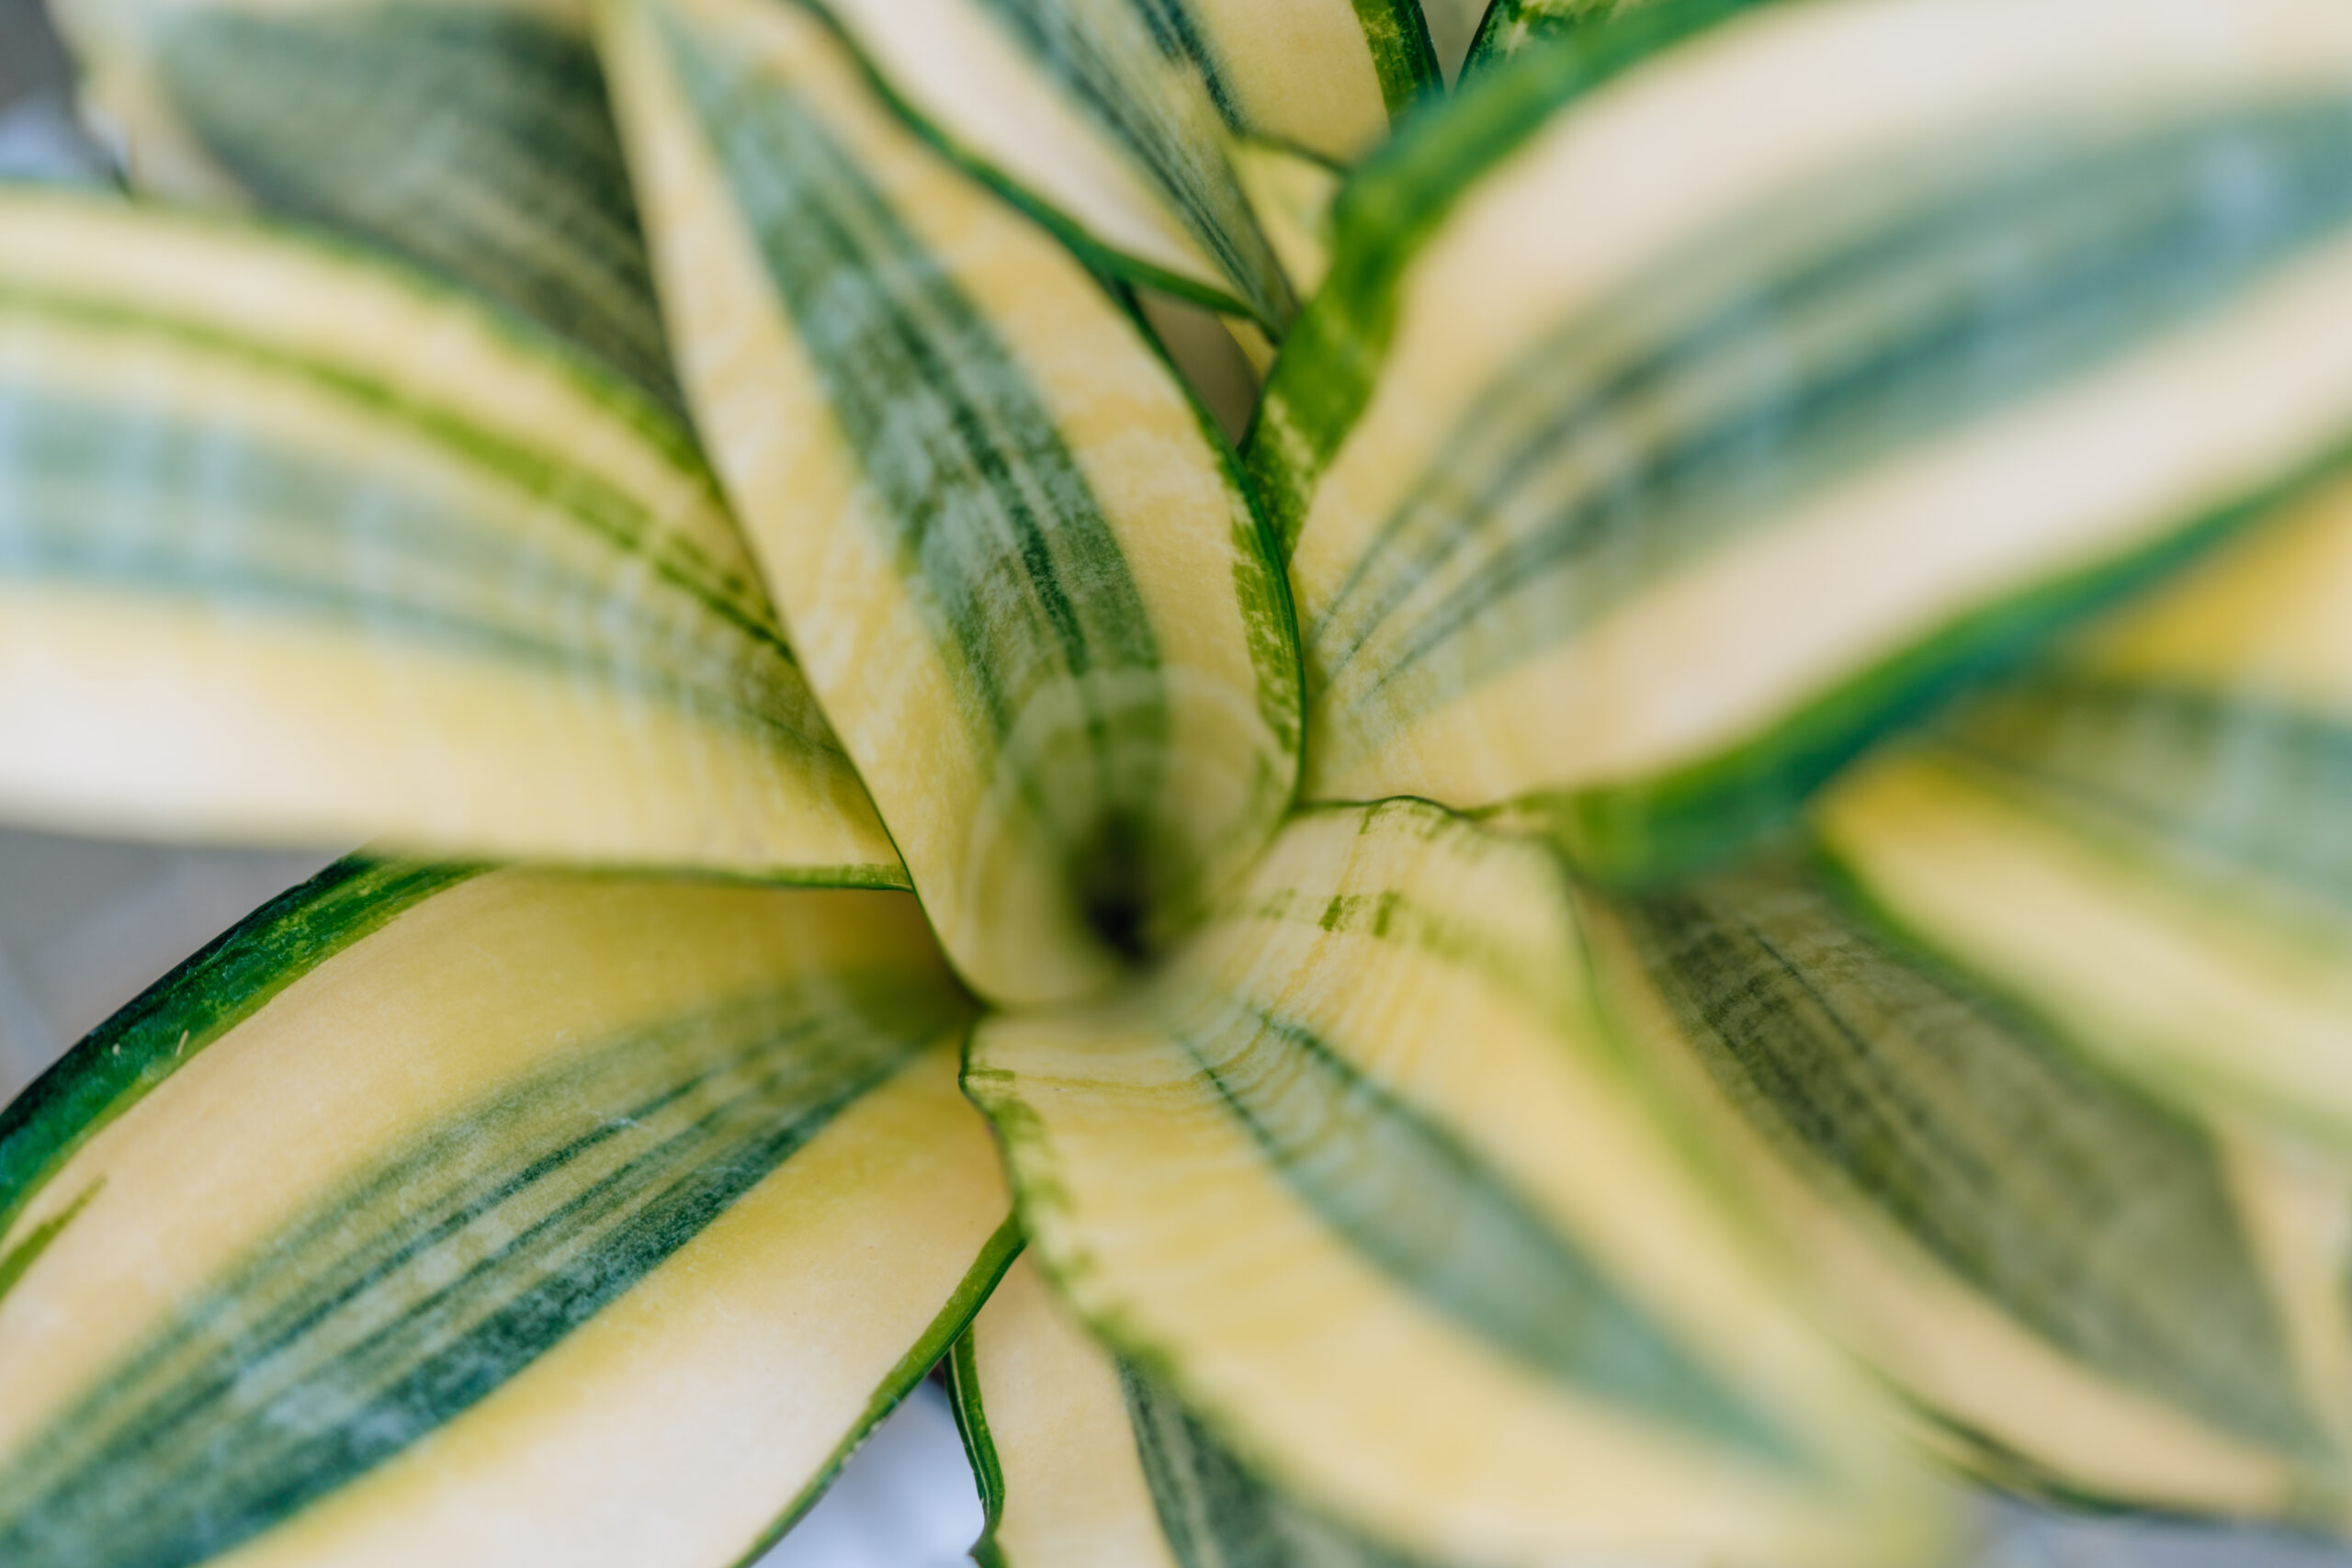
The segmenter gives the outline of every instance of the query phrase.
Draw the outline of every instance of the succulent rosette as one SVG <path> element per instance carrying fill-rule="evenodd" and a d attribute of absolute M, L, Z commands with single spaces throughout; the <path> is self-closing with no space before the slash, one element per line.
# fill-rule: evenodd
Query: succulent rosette
<path fill-rule="evenodd" d="M 947 1368 L 1001 1568 L 1904 1567 L 1955 1550 L 1967 1487 L 2341 1530 L 2352 1407 L 2352 12 L 2330 0 L 1498 0 L 1484 19 L 1371 0 L 70 0 L 61 15 L 136 193 L 0 193 L 0 814 L 115 834 L 369 844 L 188 959 L 0 1113 L 0 1561 L 12 1566 L 560 1563 L 725 1568 L 786 1529 L 868 1429 L 936 1365 Z"/>

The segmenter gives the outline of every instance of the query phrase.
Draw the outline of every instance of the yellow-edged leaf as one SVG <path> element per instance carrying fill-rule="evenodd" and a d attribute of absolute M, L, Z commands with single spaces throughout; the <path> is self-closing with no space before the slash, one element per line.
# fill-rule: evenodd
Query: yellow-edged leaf
<path fill-rule="evenodd" d="M 1007 1201 L 985 1125 L 956 1091 L 956 1052 L 970 1013 L 907 895 L 875 891 L 797 891 L 349 862 L 272 905 L 107 1022 L 0 1118 L 0 1559 L 17 1568 L 233 1559 L 241 1565 L 598 1563 L 700 1568 L 741 1558 L 808 1503 L 845 1450 L 945 1349 L 1012 1255 Z"/>
<path fill-rule="evenodd" d="M 1933 1533 L 1878 1411 L 1764 1282 L 1615 1057 L 1592 1007 L 1566 885 L 1543 846 L 1495 838 L 1426 804 L 1313 811 L 1292 824 L 1202 932 L 1146 990 L 1080 1008 L 982 1021 L 965 1079 L 1002 1135 L 1031 1242 L 1084 1314 L 1269 1481 L 1399 1551 L 1483 1563 L 1555 1562 L 1575 1556 L 1749 1566 L 1911 1562 Z"/>
<path fill-rule="evenodd" d="M 684 433 L 650 401 L 452 296 L 378 266 L 233 221 L 162 215 L 88 197 L 0 193 L 0 810 L 77 829 L 317 841 L 377 834 L 434 851 L 707 867 L 797 879 L 903 886 L 904 872 L 797 670 L 716 489 Z"/>
<path fill-rule="evenodd" d="M 1283 347 L 1250 448 L 1266 502 L 1291 538 L 1309 713 L 1308 798 L 1424 795 L 1466 809 L 1510 804 L 1543 817 L 1592 870 L 1637 878 L 1735 849 L 1861 746 L 1964 676 L 2012 660 L 2084 609 L 2140 585 L 2340 457 L 2352 423 L 2352 15 L 2323 0 L 1657 0 L 1520 59 L 1363 168 L 1339 201 L 1332 276 Z"/>
<path fill-rule="evenodd" d="M 1068 996 L 1118 974 L 1122 952 L 1162 942 L 1257 852 L 1292 795 L 1296 736 L 1296 668 L 1281 576 L 1227 448 L 1133 321 L 1056 240 L 902 127 L 838 39 L 801 10 L 749 0 L 611 0 L 605 35 L 687 389 L 715 461 L 749 527 L 810 682 L 872 792 L 948 952 L 970 983 L 994 1000 Z"/>

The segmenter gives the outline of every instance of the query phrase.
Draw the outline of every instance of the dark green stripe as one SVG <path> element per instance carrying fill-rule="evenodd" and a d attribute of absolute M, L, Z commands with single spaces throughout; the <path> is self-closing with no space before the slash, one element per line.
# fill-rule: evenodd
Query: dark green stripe
<path fill-rule="evenodd" d="M 1563 641 L 1678 567 L 1786 513 L 1850 475 L 2109 363 L 2249 287 L 2352 221 L 2352 175 L 2339 153 L 2352 131 L 2352 103 L 2329 99 L 2206 113 L 2184 124 L 2130 129 L 2041 127 L 2002 146 L 1978 140 L 1939 171 L 1917 154 L 1745 215 L 1622 295 L 1561 324 L 1502 373 L 1442 444 L 1435 466 L 1385 522 L 1318 623 L 1306 629 L 1312 679 L 1405 721 Z M 1431 682 L 1391 683 L 1426 670 Z"/>
<path fill-rule="evenodd" d="M 497 5 L 390 4 L 260 12 L 207 6 L 175 8 L 158 27 L 155 62 L 175 108 L 212 158 L 268 209 L 321 225 L 420 265 L 579 344 L 675 410 L 683 407 L 669 365 L 639 220 L 601 70 L 588 39 L 533 12 Z"/>
<path fill-rule="evenodd" d="M 1351 1247 L 1406 1289 L 1485 1342 L 1570 1390 L 1720 1443 L 1781 1472 L 1808 1479 L 1815 1468 L 1801 1442 L 1697 1360 L 1476 1153 L 1358 1070 L 1305 1026 L 1256 1008 L 1238 1003 L 1215 1025 L 1174 1037 L 1283 1180 Z"/>
<path fill-rule="evenodd" d="M 487 1396 L 651 1271 L 921 1048 L 956 1025 L 953 997 L 909 995 L 902 976 L 876 975 L 781 985 L 592 1043 L 378 1164 L 261 1251 L 230 1269 L 156 1337 L 25 1444 L 0 1471 L 0 1558 L 32 1568 L 104 1560 L 121 1568 L 177 1568 L 250 1538 L 403 1450 Z"/>
<path fill-rule="evenodd" d="M 1623 900 L 1614 908 L 1687 1050 L 1738 1112 L 1817 1190 L 1899 1231 L 2025 1329 L 2099 1373 L 2181 1406 L 2222 1430 L 2299 1455 L 2324 1456 L 2329 1447 L 2301 1397 L 2277 1313 L 2230 1196 L 2220 1158 L 2204 1133 L 2089 1071 L 2039 1026 L 1894 945 L 1832 900 L 1815 873 L 1796 862 L 1768 862 L 1702 885 Z"/>
<path fill-rule="evenodd" d="M 322 461 L 240 428 L 233 401 L 199 412 L 185 404 L 84 403 L 52 398 L 0 376 L 0 581 L 54 582 L 300 620 L 358 639 L 458 650 L 663 704 L 703 721 L 832 749 L 831 738 L 777 638 L 749 636 L 707 597 L 645 571 L 601 538 L 604 558 L 586 567 L 568 562 L 517 532 L 515 517 L 470 513 L 444 491 L 418 486 L 401 457 Z M 553 485 L 579 492 L 587 485 L 552 473 Z M 513 497 L 515 515 L 534 503 L 526 491 Z"/>
<path fill-rule="evenodd" d="M 1300 1506 L 1258 1479 L 1163 1387 L 1131 1363 L 1121 1363 L 1122 1389 L 1143 1470 L 1164 1537 L 1181 1568 L 1417 1568 L 1417 1560 L 1393 1552 Z"/>
<path fill-rule="evenodd" d="M 879 502 L 871 510 L 961 683 L 973 738 L 1014 770 L 1033 806 L 1034 825 L 1054 839 L 1079 883 L 1115 864 L 1120 879 L 1145 884 L 1147 908 L 1184 906 L 1196 868 L 1159 829 L 1170 719 L 1153 627 L 1102 506 L 1045 405 L 1002 340 L 787 85 L 757 75 L 665 11 L 665 31 L 693 101 L 838 421 Z M 1015 756 L 1001 750 L 1035 698 L 1074 692 L 1080 718 Z"/>
<path fill-rule="evenodd" d="M 6 1233 L 51 1176 L 87 1140 L 200 1052 L 309 972 L 426 899 L 477 874 L 474 867 L 405 864 L 353 858 L 339 863 L 274 900 L 194 955 L 92 1032 L 0 1112 L 0 1236 Z"/>
<path fill-rule="evenodd" d="M 2301 712 L 2254 694 L 2102 678 L 2057 666 L 2030 671 L 1963 705 L 1932 731 L 1939 749 L 1996 778 L 2003 790 L 2062 818 L 2126 834 L 2135 852 L 2196 882 L 2271 886 L 2352 912 L 2352 726 L 2332 716 Z"/>
<path fill-rule="evenodd" d="M 1217 136 L 1217 109 L 1231 111 L 1231 94 L 1223 86 L 1214 53 L 1183 0 L 1130 0 L 1108 5 L 1078 0 L 977 0 L 1079 113 L 1127 154 L 1253 314 L 1278 333 L 1296 311 L 1296 301 L 1230 167 Z"/>

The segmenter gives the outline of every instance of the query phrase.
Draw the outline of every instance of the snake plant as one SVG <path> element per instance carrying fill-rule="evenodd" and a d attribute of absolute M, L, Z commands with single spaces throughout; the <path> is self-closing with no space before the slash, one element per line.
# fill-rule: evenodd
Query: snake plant
<path fill-rule="evenodd" d="M 370 842 L 215 942 L 99 1029 L 0 1116 L 0 1560 L 15 1568 L 379 1563 L 723 1568 L 786 1529 L 882 1414 L 944 1365 L 1003 1568 L 1905 1567 L 1957 1550 L 1969 1487 L 2342 1530 L 2352 1506 L 2352 9 L 2324 0 L 1498 0 L 1485 19 L 1398 0 L 63 0 L 61 17 L 137 194 L 0 194 L 0 812 L 31 824 L 224 840 Z M 1204 398 L 1249 395 L 1238 449 Z"/>

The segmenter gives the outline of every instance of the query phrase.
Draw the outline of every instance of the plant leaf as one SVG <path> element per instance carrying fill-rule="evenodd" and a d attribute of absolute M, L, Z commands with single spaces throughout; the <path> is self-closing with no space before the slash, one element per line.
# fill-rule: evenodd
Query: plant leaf
<path fill-rule="evenodd" d="M 939 139 L 1105 269 L 1243 312 L 1279 336 L 1307 285 L 1285 272 L 1253 213 L 1228 155 L 1228 134 L 1272 140 L 1332 161 L 1350 161 L 1385 136 L 1390 118 L 1441 89 L 1419 10 L 1396 0 L 1286 0 L 1279 6 L 1222 0 L 821 0 L 899 100 Z"/>
<path fill-rule="evenodd" d="M 712 482 L 684 434 L 651 405 L 452 298 L 382 268 L 227 221 L 162 215 L 79 197 L 0 194 L 0 808 L 74 828 L 316 840 L 378 833 L 433 850 L 720 868 L 806 880 L 904 886 L 895 855 L 797 671 Z"/>
<path fill-rule="evenodd" d="M 1317 288 L 1329 267 L 1329 209 L 1343 178 L 1340 169 L 1285 146 L 1264 141 L 1237 141 L 1231 145 L 1235 172 L 1268 240 L 1300 295 L 1308 296 Z"/>
<path fill-rule="evenodd" d="M 1468 48 L 1463 72 L 1466 77 L 1495 68 L 1530 46 L 1584 28 L 1601 25 L 1621 13 L 1630 12 L 1650 0 L 1495 0 L 1485 11 Z"/>
<path fill-rule="evenodd" d="M 1133 321 L 1057 243 L 901 128 L 834 35 L 797 10 L 744 0 L 615 0 L 605 41 L 652 224 L 658 274 L 703 432 L 762 557 L 811 682 L 872 791 L 949 953 L 972 985 L 999 1001 L 1070 995 L 1119 973 L 1118 948 L 1162 941 L 1257 852 L 1289 800 L 1295 773 L 1296 671 L 1282 576 L 1224 444 Z"/>
<path fill-rule="evenodd" d="M 1618 1065 L 1590 1005 L 1566 887 L 1543 847 L 1493 837 L 1428 805 L 1400 802 L 1311 813 L 1293 823 L 1191 945 L 1146 989 L 1086 1007 L 984 1020 L 970 1046 L 966 1088 L 997 1122 L 1032 1244 L 1085 1315 L 1272 1483 L 1402 1553 L 1470 1562 L 1561 1561 L 1563 1554 L 1756 1564 L 1905 1562 L 1929 1532 L 1867 1402 L 1763 1283 Z"/>
<path fill-rule="evenodd" d="M 2352 570 L 2352 488 L 2337 482 L 2289 507 L 2192 573 L 1937 721 L 1916 745 L 1871 759 L 1826 794 L 1815 813 L 1827 851 L 1887 916 L 1952 960 L 2064 1026 L 2070 1037 L 2191 1110 L 2225 1103 L 2352 1149 L 2352 1065 L 2344 1049 L 2352 1000 L 2352 846 L 2343 807 L 2352 784 L 2352 665 L 2344 657 L 2343 587 Z"/>
<path fill-rule="evenodd" d="M 1802 857 L 1776 854 L 1693 885 L 1584 903 L 1606 998 L 1631 1046 L 1686 1107 L 1696 1142 L 1714 1152 L 1728 1187 L 1751 1196 L 1861 1353 L 1954 1432 L 2003 1465 L 2071 1494 L 2145 1506 L 2341 1521 L 2344 1325 L 2333 1266 L 2301 1213 L 2346 1213 L 2338 1176 L 2312 1187 L 2263 1147 L 2184 1118 L 2093 1071 L 2052 1031 L 1901 945 L 1842 902 Z"/>
<path fill-rule="evenodd" d="M 633 199 L 582 6 L 562 0 L 62 0 L 56 8 L 85 71 L 85 100 L 120 131 L 131 172 L 142 188 L 167 197 L 251 204 L 317 225 L 413 263 L 570 338 L 663 402 L 677 403 Z"/>
<path fill-rule="evenodd" d="M 347 863 L 274 904 L 104 1026 L 0 1119 L 0 1252 L 33 1235 L 46 1243 L 0 1303 L 0 1553 L 13 1565 L 238 1561 L 719 1564 L 741 1558 L 809 1502 L 843 1453 L 944 1352 L 1012 1254 L 1007 1201 L 985 1126 L 956 1089 L 956 1050 L 970 1014 L 908 897 Z"/>
<path fill-rule="evenodd" d="M 1332 276 L 1283 349 L 1250 448 L 1266 502 L 1290 536 L 1308 691 L 1308 798 L 1424 795 L 1466 809 L 1513 802 L 1544 818 L 1591 871 L 1633 879 L 1723 854 L 1775 820 L 1857 748 L 1962 678 L 2012 661 L 2075 614 L 2145 581 L 2341 456 L 2352 422 L 2352 21 L 2308 0 L 2181 0 L 2154 15 L 2132 0 L 1662 0 L 1524 57 L 1363 170 L 1340 199 Z M 1736 138 L 1663 130 L 1737 123 Z M 2217 402 L 2215 385 L 2262 389 Z"/>
<path fill-rule="evenodd" d="M 1409 1562 L 1322 1518 L 1261 1482 L 1150 1375 L 1104 1350 L 1069 1313 L 1028 1258 L 1016 1260 L 956 1347 L 949 1366 L 958 1423 L 988 1501 L 989 1527 L 973 1557 L 985 1568 L 1217 1568 L 1238 1562 L 1256 1568 L 1409 1568 Z"/>

